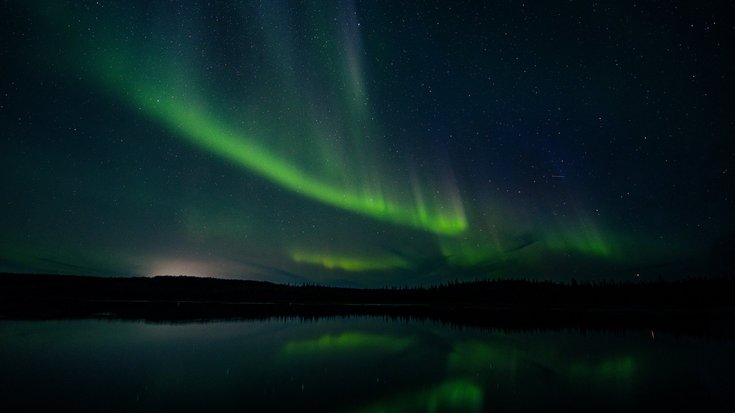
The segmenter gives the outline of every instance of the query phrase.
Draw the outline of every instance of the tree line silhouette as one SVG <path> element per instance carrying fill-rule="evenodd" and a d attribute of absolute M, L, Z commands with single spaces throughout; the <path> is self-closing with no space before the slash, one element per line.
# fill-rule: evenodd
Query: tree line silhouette
<path fill-rule="evenodd" d="M 461 282 L 457 281 L 426 287 L 349 288 L 322 286 L 314 284 L 294 285 L 279 284 L 263 281 L 240 280 L 184 276 L 126 277 L 111 278 L 88 276 L 41 274 L 0 274 L 0 298 L 7 302 L 43 300 L 95 300 L 184 301 L 247 303 L 400 304 L 485 306 L 501 307 L 510 306 L 549 307 L 592 306 L 670 306 L 679 307 L 729 305 L 734 303 L 735 277 L 707 278 L 702 277 L 671 281 L 635 282 L 607 281 L 578 282 L 573 280 L 569 283 L 504 279 Z"/>
<path fill-rule="evenodd" d="M 393 320 L 427 320 L 454 325 L 501 329 L 651 329 L 703 335 L 735 337 L 732 321 L 735 317 L 735 281 L 734 277 L 716 278 L 692 278 L 684 280 L 629 283 L 609 281 L 559 283 L 546 281 L 508 280 L 481 280 L 469 282 L 453 282 L 427 287 L 394 287 L 371 289 L 342 288 L 313 285 L 286 285 L 267 282 L 179 276 L 124 278 L 38 274 L 0 274 L 0 318 L 19 319 L 113 318 L 168 322 L 208 321 L 225 319 L 256 320 L 297 318 L 305 321 L 329 317 L 373 316 Z"/>
<path fill-rule="evenodd" d="M 183 301 L 233 303 L 330 304 L 440 305 L 457 306 L 506 307 L 524 308 L 630 306 L 649 307 L 676 307 L 680 308 L 725 305 L 733 304 L 734 277 L 716 278 L 692 278 L 674 281 L 637 282 L 601 281 L 579 283 L 574 280 L 568 283 L 502 279 L 465 282 L 453 282 L 427 287 L 392 287 L 368 289 L 331 287 L 309 284 L 296 286 L 260 281 L 174 276 L 115 278 L 84 276 L 39 274 L 0 274 L 0 297 L 5 303 L 90 300 L 111 301 Z"/>

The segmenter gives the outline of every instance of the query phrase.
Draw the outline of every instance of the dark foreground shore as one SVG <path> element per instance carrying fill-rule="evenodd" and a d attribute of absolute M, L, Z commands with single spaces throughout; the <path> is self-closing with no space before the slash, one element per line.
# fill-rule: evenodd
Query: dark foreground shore
<path fill-rule="evenodd" d="M 692 279 L 684 281 L 628 284 L 567 284 L 503 280 L 450 284 L 428 288 L 398 289 L 351 289 L 314 286 L 290 286 L 265 282 L 186 277 L 114 278 L 28 274 L 0 274 L 0 318 L 9 319 L 109 318 L 167 322 L 177 322 L 240 319 L 302 318 L 306 320 L 327 317 L 375 316 L 389 319 L 424 320 L 461 326 L 508 329 L 650 329 L 653 335 L 657 331 L 735 338 L 735 282 L 731 279 Z"/>

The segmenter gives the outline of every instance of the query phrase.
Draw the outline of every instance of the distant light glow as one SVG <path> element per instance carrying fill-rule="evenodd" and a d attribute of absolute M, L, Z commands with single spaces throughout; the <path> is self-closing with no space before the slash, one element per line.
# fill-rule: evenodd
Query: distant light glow
<path fill-rule="evenodd" d="M 156 258 L 151 260 L 147 267 L 147 274 L 151 276 L 176 276 L 181 275 L 199 277 L 238 278 L 248 278 L 249 275 L 254 276 L 256 275 L 248 265 L 234 261 L 222 259 L 210 259 L 180 258 L 172 257 L 170 258 Z"/>
<path fill-rule="evenodd" d="M 180 275 L 209 277 L 216 275 L 216 269 L 210 264 L 193 260 L 179 259 L 166 259 L 162 260 L 159 260 L 151 265 L 150 275 L 155 276 L 169 275 L 174 276 Z"/>

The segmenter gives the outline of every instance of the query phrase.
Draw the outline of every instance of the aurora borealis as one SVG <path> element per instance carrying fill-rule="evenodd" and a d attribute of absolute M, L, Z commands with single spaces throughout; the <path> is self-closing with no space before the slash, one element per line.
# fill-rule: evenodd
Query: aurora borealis
<path fill-rule="evenodd" d="M 428 285 L 454 280 L 513 278 L 566 280 L 636 280 L 721 274 L 733 246 L 735 131 L 730 101 L 735 88 L 735 31 L 731 8 L 694 2 L 640 4 L 633 2 L 523 2 L 267 1 L 17 1 L 3 2 L 0 92 L 1 164 L 0 271 L 92 274 L 101 276 L 179 274 L 351 286 Z"/>

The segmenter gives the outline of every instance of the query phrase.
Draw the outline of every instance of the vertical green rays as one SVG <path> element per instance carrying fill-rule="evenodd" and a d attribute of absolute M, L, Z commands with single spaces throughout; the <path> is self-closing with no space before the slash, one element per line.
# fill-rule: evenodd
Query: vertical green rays
<path fill-rule="evenodd" d="M 272 233 L 273 217 L 258 214 L 284 197 L 270 198 L 257 209 L 245 204 L 254 186 L 243 188 L 237 202 L 227 202 L 228 218 L 241 214 L 256 224 L 236 224 L 209 206 L 180 225 L 193 234 L 191 242 L 217 238 L 205 234 L 242 234 L 247 227 L 259 242 L 253 249 L 277 248 L 275 255 L 297 273 L 351 272 L 347 277 L 360 277 L 356 272 L 382 271 L 397 278 L 418 273 L 458 278 L 546 271 L 549 260 L 571 266 L 581 263 L 630 263 L 632 258 L 664 253 L 638 242 L 625 234 L 606 217 L 588 213 L 581 205 L 558 215 L 548 211 L 549 200 L 542 196 L 504 198 L 474 185 L 468 169 L 455 180 L 449 160 L 419 149 L 404 159 L 392 152 L 394 137 L 375 108 L 395 104 L 377 84 L 380 68 L 365 50 L 375 50 L 373 36 L 361 31 L 360 15 L 351 1 L 325 6 L 316 0 L 298 8 L 270 2 L 257 7 L 242 2 L 232 7 L 248 24 L 227 24 L 227 42 L 218 44 L 222 34 L 196 18 L 208 10 L 189 5 L 185 19 L 156 17 L 151 20 L 121 4 L 92 11 L 66 1 L 37 1 L 36 12 L 58 36 L 57 41 L 38 45 L 47 59 L 124 106 L 171 132 L 156 138 L 155 147 L 179 147 L 179 142 L 207 155 L 207 160 L 238 166 L 243 176 L 260 178 L 266 184 L 315 202 L 300 202 L 295 195 L 282 209 L 305 222 L 311 219 L 328 222 L 330 213 L 349 212 L 356 216 L 338 215 L 343 227 L 361 226 L 361 232 L 321 226 L 321 233 L 304 226 L 300 232 Z M 359 216 L 390 224 L 381 226 L 379 236 L 358 238 L 372 222 Z M 238 195 L 240 179 L 225 182 L 228 192 Z M 405 228 L 421 230 L 432 234 L 415 234 Z M 317 202 L 334 208 L 314 208 Z M 412 117 L 389 123 L 412 122 Z M 385 253 L 386 244 L 397 253 Z M 507 171 L 492 170 L 500 176 Z M 572 199 L 576 193 L 561 196 Z"/>
<path fill-rule="evenodd" d="M 463 231 L 467 225 L 464 215 L 459 211 L 451 211 L 447 213 L 419 213 L 418 208 L 395 201 L 379 189 L 373 190 L 368 186 L 355 190 L 348 187 L 343 187 L 306 173 L 300 168 L 259 145 L 256 140 L 245 137 L 218 122 L 211 116 L 191 105 L 169 98 L 151 98 L 157 91 L 149 90 L 138 96 L 136 100 L 150 115 L 161 121 L 183 138 L 199 147 L 237 164 L 260 176 L 296 193 L 330 205 L 378 219 L 444 234 L 451 234 Z"/>
<path fill-rule="evenodd" d="M 196 63 L 167 58 L 166 49 L 155 59 L 148 53 L 134 47 L 122 52 L 118 44 L 108 35 L 104 45 L 93 45 L 104 51 L 85 61 L 97 83 L 110 93 L 173 131 L 175 135 L 196 146 L 290 191 L 328 205 L 383 221 L 441 234 L 455 234 L 464 231 L 468 225 L 459 196 L 452 188 L 423 181 L 417 190 L 412 183 L 396 179 L 397 170 L 374 154 L 380 152 L 364 136 L 376 127 L 354 98 L 335 98 L 333 93 L 327 101 L 332 106 L 322 109 L 328 113 L 314 113 L 319 109 L 300 91 L 263 90 L 241 91 L 242 99 L 252 106 L 262 94 L 277 94 L 280 102 L 290 95 L 295 107 L 308 108 L 295 114 L 290 111 L 272 114 L 275 119 L 283 118 L 287 125 L 269 118 L 257 123 L 275 125 L 271 137 L 267 126 L 254 132 L 247 126 L 250 119 L 244 115 L 232 120 L 218 113 L 217 96 L 211 96 L 186 68 Z M 357 55 L 356 33 L 349 32 L 343 36 L 345 52 L 333 57 L 338 60 L 347 60 L 340 65 L 339 76 L 350 80 L 351 95 L 364 95 Z M 269 37 L 277 40 L 282 59 L 292 59 L 283 35 L 276 33 Z M 330 121 L 338 136 L 317 135 L 323 130 L 322 123 L 308 114 Z M 316 149 L 294 155 L 292 147 L 305 144 Z M 284 83 L 276 79 L 271 83 L 298 87 L 292 77 Z M 446 194 L 431 198 L 434 202 L 426 203 L 424 192 Z M 342 150 L 337 140 L 348 141 Z"/>

